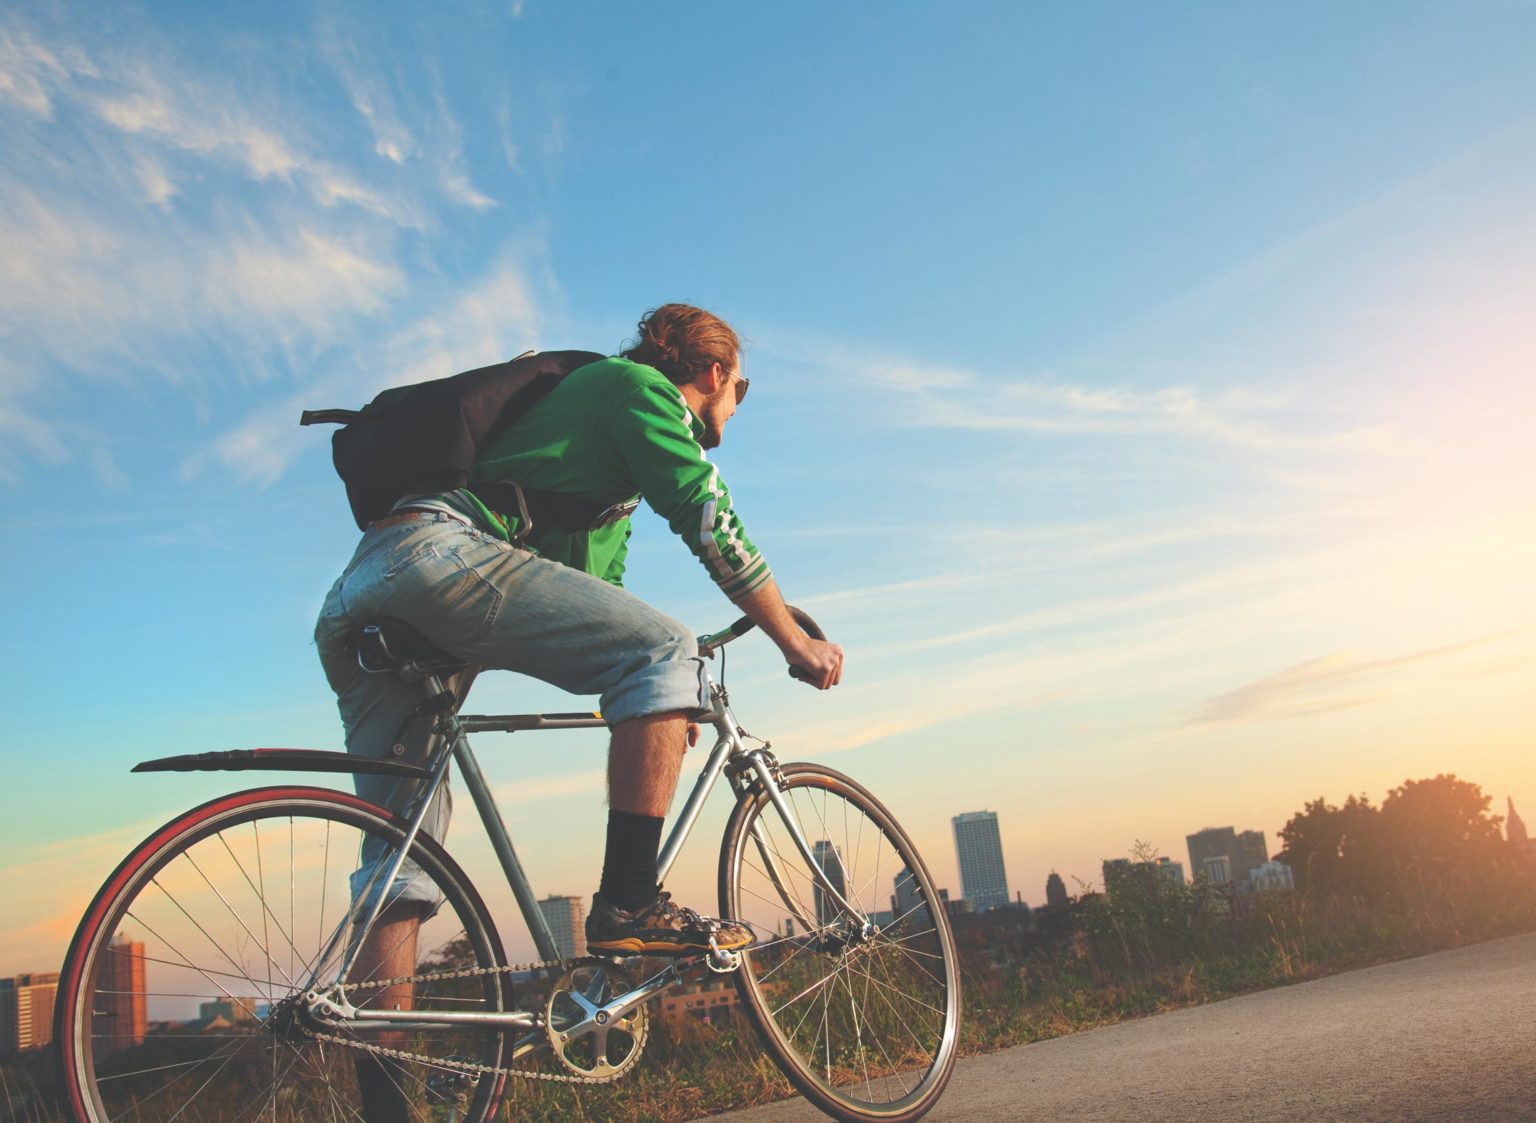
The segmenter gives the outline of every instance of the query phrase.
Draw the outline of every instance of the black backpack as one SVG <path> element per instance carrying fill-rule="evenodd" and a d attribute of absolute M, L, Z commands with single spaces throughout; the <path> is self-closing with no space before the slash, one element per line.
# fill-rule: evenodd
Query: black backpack
<path fill-rule="evenodd" d="M 335 423 L 344 426 L 333 435 L 333 463 L 345 485 L 349 503 L 359 530 L 386 516 L 399 498 L 414 493 L 452 490 L 474 485 L 473 468 L 478 451 L 491 436 L 525 413 L 571 371 L 605 358 L 585 350 L 527 353 L 509 361 L 418 384 L 386 389 L 360 410 L 332 409 L 303 411 L 300 425 Z M 521 489 L 508 480 L 492 485 L 481 484 L 474 490 L 491 510 L 518 515 L 520 507 L 509 492 L 522 491 L 537 524 L 574 529 L 584 527 L 605 510 L 603 505 L 577 498 Z"/>

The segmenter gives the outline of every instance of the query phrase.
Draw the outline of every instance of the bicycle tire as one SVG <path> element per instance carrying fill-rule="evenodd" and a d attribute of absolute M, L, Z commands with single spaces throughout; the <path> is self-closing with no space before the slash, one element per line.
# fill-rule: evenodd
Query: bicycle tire
<path fill-rule="evenodd" d="M 843 897 L 873 922 L 885 890 L 904 881 L 906 913 L 851 940 L 846 911 L 817 883 L 762 786 L 755 783 L 741 794 L 723 836 L 719 874 L 720 909 L 724 917 L 752 924 L 759 937 L 735 975 L 742 1006 L 774 1060 L 798 1091 L 831 1117 L 853 1123 L 911 1123 L 933 1108 L 950 1078 L 957 1053 L 961 1008 L 959 964 L 947 913 L 916 848 L 886 808 L 864 788 L 838 772 L 810 763 L 783 766 L 781 790 L 802 826 L 818 864 L 835 872 Z"/>
<path fill-rule="evenodd" d="M 113 1119 L 235 1122 L 245 1117 L 282 1122 L 364 1118 L 357 1069 L 364 1065 L 400 1089 L 410 1120 L 486 1120 L 496 1110 L 506 1077 L 414 1062 L 383 1060 L 363 1051 L 318 1041 L 285 1025 L 284 1004 L 312 974 L 320 988 L 333 981 L 352 926 L 346 915 L 366 891 L 354 880 L 383 845 L 396 854 L 406 834 L 403 820 L 350 794 L 316 787 L 271 787 L 222 796 L 171 820 L 131 852 L 102 886 L 80 923 L 61 971 L 55 1019 L 55 1044 L 66 1111 L 80 1123 L 105 1123 Z M 409 852 L 411 882 L 441 899 L 419 927 L 418 971 L 505 966 L 500 940 L 482 900 L 456 863 L 430 838 L 419 834 Z M 352 1025 L 330 1031 L 378 1044 L 496 1067 L 503 1059 L 505 1035 L 495 1029 L 423 1027 L 387 1031 Z M 413 1008 L 495 1011 L 511 1009 L 507 975 L 417 982 Z M 351 1000 L 362 1007 L 367 992 L 354 992 Z"/>

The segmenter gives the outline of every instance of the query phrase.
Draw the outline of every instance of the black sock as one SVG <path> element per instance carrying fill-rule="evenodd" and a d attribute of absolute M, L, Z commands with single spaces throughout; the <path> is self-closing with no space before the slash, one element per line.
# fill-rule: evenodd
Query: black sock
<path fill-rule="evenodd" d="M 651 902 L 657 894 L 657 860 L 663 824 L 663 818 L 609 810 L 604 864 L 599 892 L 611 903 L 626 911 L 638 908 Z"/>

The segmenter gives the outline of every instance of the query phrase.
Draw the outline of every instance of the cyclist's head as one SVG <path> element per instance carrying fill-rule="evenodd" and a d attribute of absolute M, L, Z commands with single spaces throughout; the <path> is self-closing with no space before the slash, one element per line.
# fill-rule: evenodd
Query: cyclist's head
<path fill-rule="evenodd" d="M 669 303 L 648 312 L 639 320 L 635 344 L 621 353 L 623 357 L 654 367 L 676 385 L 684 385 L 707 373 L 717 361 L 726 372 L 736 369 L 741 348 L 739 337 L 727 323 L 705 310 L 687 304 Z"/>

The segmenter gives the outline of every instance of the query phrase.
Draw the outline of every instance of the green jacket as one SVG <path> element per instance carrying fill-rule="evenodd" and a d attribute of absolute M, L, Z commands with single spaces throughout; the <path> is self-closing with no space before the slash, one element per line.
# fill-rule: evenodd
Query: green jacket
<path fill-rule="evenodd" d="M 686 405 L 678 388 L 656 369 L 621 358 L 611 358 L 574 370 L 522 417 L 485 444 L 475 464 L 478 479 L 512 479 L 529 488 L 569 493 L 606 505 L 642 497 L 687 544 L 728 598 L 738 599 L 764 584 L 771 575 L 766 562 L 746 535 L 730 503 L 730 493 L 698 443 L 704 427 Z M 631 526 L 627 519 L 599 530 L 569 532 L 552 528 L 537 535 L 536 553 L 621 586 Z M 518 529 L 515 517 L 506 523 L 476 503 L 480 523 L 492 533 L 508 538 Z"/>

